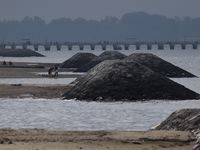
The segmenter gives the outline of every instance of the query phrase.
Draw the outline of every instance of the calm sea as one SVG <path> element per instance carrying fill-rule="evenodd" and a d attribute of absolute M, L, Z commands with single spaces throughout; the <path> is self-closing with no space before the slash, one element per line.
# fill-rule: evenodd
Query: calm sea
<path fill-rule="evenodd" d="M 158 124 L 168 117 L 172 112 L 178 109 L 189 108 L 200 108 L 200 100 L 170 101 L 163 101 L 155 100 L 143 102 L 135 102 L 131 103 L 125 102 L 110 103 L 96 102 L 85 102 L 69 100 L 70 101 L 62 101 L 58 99 L 40 99 L 34 98 L 12 99 L 7 99 L 1 98 L 0 103 L 0 128 L 8 127 L 11 128 L 34 128 L 55 129 L 78 130 L 146 130 Z M 170 50 L 166 44 L 165 50 L 159 50 L 154 45 L 152 50 L 147 50 L 145 46 L 141 46 L 141 50 L 137 50 L 133 47 L 128 50 L 121 50 L 120 52 L 128 56 L 133 53 L 152 53 L 200 77 L 200 46 L 197 50 L 193 50 L 191 45 L 187 46 L 186 50 L 182 50 L 180 46 L 176 45 L 175 50 Z M 46 51 L 41 46 L 38 52 L 46 56 L 45 58 L 30 57 L 18 58 L 0 57 L 0 61 L 24 62 L 37 63 L 43 62 L 48 63 L 61 63 L 69 58 L 78 52 L 90 52 L 99 55 L 103 52 L 99 46 L 93 51 L 86 47 L 83 51 L 78 50 L 78 47 L 73 47 L 73 51 L 69 51 L 63 46 L 61 51 L 57 51 L 54 46 L 50 51 Z M 171 80 L 173 80 L 199 93 L 200 93 L 200 78 L 184 78 L 178 79 L 176 78 Z M 7 79 L 1 79 L 0 82 L 4 83 L 13 83 L 14 79 L 9 80 Z M 31 79 L 29 81 L 25 81 L 25 79 L 20 79 L 23 83 L 42 82 Z M 54 80 L 51 84 L 60 84 L 61 80 Z M 71 82 L 63 78 L 63 80 L 66 83 Z M 113 48 L 108 46 L 107 51 Z"/>

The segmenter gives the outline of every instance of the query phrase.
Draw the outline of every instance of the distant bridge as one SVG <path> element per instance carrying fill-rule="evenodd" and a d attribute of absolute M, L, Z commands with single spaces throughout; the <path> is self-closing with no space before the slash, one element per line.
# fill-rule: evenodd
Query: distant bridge
<path fill-rule="evenodd" d="M 152 49 L 152 45 L 157 45 L 157 46 L 159 50 L 163 50 L 164 49 L 164 45 L 169 45 L 169 47 L 172 51 L 175 47 L 175 45 L 180 45 L 182 49 L 186 49 L 186 46 L 191 44 L 193 49 L 197 49 L 197 48 L 200 43 L 200 41 L 186 41 L 172 42 L 166 41 L 168 42 L 135 42 L 137 41 L 131 42 L 64 42 L 62 43 L 56 42 L 32 43 L 31 44 L 30 40 L 26 40 L 25 42 L 21 43 L 4 43 L 0 44 L 0 49 L 6 49 L 4 48 L 9 47 L 12 49 L 16 49 L 17 45 L 19 48 L 19 46 L 23 48 L 23 49 L 27 49 L 28 46 L 33 46 L 35 51 L 38 51 L 39 46 L 44 46 L 44 48 L 46 51 L 50 51 L 51 47 L 52 46 L 56 46 L 56 47 L 58 51 L 62 49 L 60 48 L 63 46 L 67 46 L 68 48 L 68 50 L 72 50 L 73 46 L 79 46 L 79 50 L 84 50 L 84 46 L 90 46 L 91 50 L 95 50 L 96 45 L 97 46 L 101 46 L 102 48 L 102 50 L 107 50 L 106 49 L 108 45 L 112 45 L 113 46 L 113 50 L 122 50 L 122 48 L 123 46 L 125 50 L 129 50 L 129 49 L 131 45 L 135 46 L 136 50 L 140 50 L 141 46 L 141 45 L 145 45 L 148 51 Z"/>

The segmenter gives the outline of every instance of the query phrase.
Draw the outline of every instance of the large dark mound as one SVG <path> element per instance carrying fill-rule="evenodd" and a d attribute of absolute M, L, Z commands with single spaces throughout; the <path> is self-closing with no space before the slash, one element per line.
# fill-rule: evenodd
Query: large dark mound
<path fill-rule="evenodd" d="M 196 134 L 197 136 L 197 141 L 195 147 L 194 146 L 193 150 L 200 150 L 200 109 L 181 109 L 183 110 L 178 110 L 172 113 L 168 118 L 155 128 L 155 130 L 171 130 L 186 131 L 190 131 Z"/>
<path fill-rule="evenodd" d="M 38 53 L 32 50 L 28 49 L 0 49 L 0 56 L 7 57 L 33 57 L 31 56 L 40 57 L 45 57 L 45 56 Z"/>
<path fill-rule="evenodd" d="M 97 57 L 97 56 L 91 53 L 78 53 L 76 54 L 64 62 L 62 63 L 61 68 L 77 68 L 83 65 L 88 62 Z"/>
<path fill-rule="evenodd" d="M 91 101 L 100 100 L 105 101 L 114 100 L 118 101 L 119 100 L 127 100 L 131 101 L 140 100 L 163 99 L 180 100 L 191 99 L 195 99 L 199 98 L 199 94 L 196 93 L 188 89 L 181 85 L 176 83 L 165 77 L 161 75 L 138 63 L 120 60 L 114 60 L 110 61 L 105 61 L 97 65 L 93 68 L 86 74 L 79 78 L 75 81 L 75 85 L 71 88 L 63 95 L 65 99 L 71 99 L 76 98 L 79 100 L 93 100 Z"/>
<path fill-rule="evenodd" d="M 125 58 L 125 60 L 134 61 L 139 63 L 149 68 L 154 71 L 159 73 L 167 77 L 196 77 L 196 76 L 174 65 L 162 59 L 155 55 L 148 53 L 135 53 Z"/>
<path fill-rule="evenodd" d="M 78 68 L 75 72 L 86 72 L 98 64 L 105 60 L 113 60 L 117 59 L 121 60 L 125 58 L 126 56 L 127 58 L 127 56 L 117 51 L 107 51 L 105 52 L 104 52 L 100 55 L 99 56 L 92 59 L 92 60 L 85 64 L 79 67 Z"/>

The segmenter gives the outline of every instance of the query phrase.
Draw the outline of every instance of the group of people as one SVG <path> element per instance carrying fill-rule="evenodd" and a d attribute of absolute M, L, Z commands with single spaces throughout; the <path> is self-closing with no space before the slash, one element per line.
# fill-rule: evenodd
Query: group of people
<path fill-rule="evenodd" d="M 3 61 L 2 65 L 5 65 L 3 66 L 7 65 L 6 61 Z M 13 64 L 10 60 L 9 62 L 9 66 L 12 66 Z"/>
<path fill-rule="evenodd" d="M 55 64 L 55 66 L 50 67 L 48 71 L 49 78 L 51 76 L 58 76 L 58 68 Z M 54 75 L 53 73 L 54 71 Z"/>

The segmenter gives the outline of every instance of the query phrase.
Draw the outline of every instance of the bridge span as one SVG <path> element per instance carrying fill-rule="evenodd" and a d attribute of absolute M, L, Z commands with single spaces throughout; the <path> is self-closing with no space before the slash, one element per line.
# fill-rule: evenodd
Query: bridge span
<path fill-rule="evenodd" d="M 16 49 L 16 47 L 22 47 L 23 49 L 27 49 L 28 46 L 33 46 L 35 51 L 38 51 L 39 46 L 44 46 L 44 48 L 46 51 L 50 51 L 51 50 L 51 46 L 56 46 L 57 51 L 61 50 L 62 46 L 67 46 L 68 48 L 68 50 L 72 50 L 73 46 L 78 46 L 79 48 L 79 50 L 84 50 L 84 46 L 90 46 L 91 50 L 95 50 L 96 45 L 97 46 L 101 46 L 102 50 L 106 50 L 108 45 L 109 45 L 113 46 L 113 50 L 120 50 L 124 49 L 125 50 L 129 50 L 130 48 L 130 46 L 135 46 L 135 49 L 139 51 L 142 45 L 146 46 L 147 50 L 151 50 L 153 45 L 156 45 L 158 49 L 159 50 L 163 50 L 165 49 L 165 45 L 168 45 L 171 50 L 175 49 L 175 45 L 180 45 L 182 49 L 186 49 L 186 46 L 191 44 L 193 49 L 197 49 L 198 45 L 200 45 L 200 41 L 189 41 L 169 42 L 65 42 L 61 43 L 57 42 L 52 42 L 46 43 L 48 42 L 42 43 L 31 43 L 29 40 L 28 42 L 20 43 L 3 43 L 0 45 L 0 49 L 5 49 L 9 47 L 12 49 Z"/>

